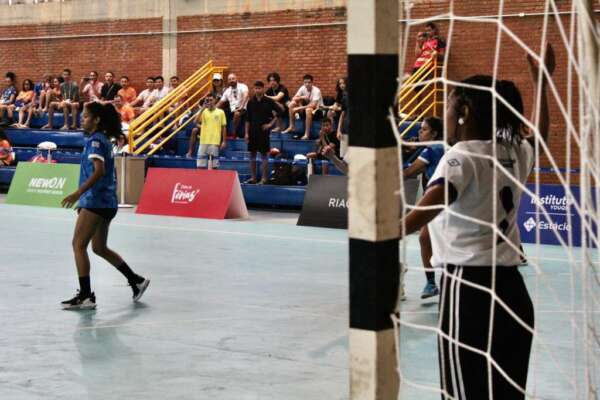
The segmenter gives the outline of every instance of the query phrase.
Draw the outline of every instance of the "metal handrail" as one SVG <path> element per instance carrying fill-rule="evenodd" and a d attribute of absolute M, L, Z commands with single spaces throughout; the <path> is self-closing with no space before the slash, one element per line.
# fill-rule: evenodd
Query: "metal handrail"
<path fill-rule="evenodd" d="M 171 91 L 162 99 L 157 102 L 132 122 L 129 128 L 129 145 L 133 154 L 140 154 L 153 144 L 157 145 L 148 154 L 153 154 L 178 132 L 189 124 L 189 119 L 157 144 L 156 143 L 162 136 L 177 123 L 178 117 L 191 110 L 206 93 L 210 86 L 210 77 L 217 72 L 222 74 L 226 67 L 214 67 L 212 59 L 184 81 L 176 88 Z"/>

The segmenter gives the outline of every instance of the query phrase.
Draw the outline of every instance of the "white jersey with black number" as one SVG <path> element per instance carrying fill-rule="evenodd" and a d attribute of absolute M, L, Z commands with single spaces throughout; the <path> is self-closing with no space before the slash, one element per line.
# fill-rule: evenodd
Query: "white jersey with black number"
<path fill-rule="evenodd" d="M 496 238 L 496 265 L 505 266 L 518 265 L 520 260 L 518 253 L 498 234 L 495 239 L 492 227 L 472 221 L 475 219 L 491 225 L 495 221 L 499 230 L 518 248 L 520 244 L 520 237 L 517 221 L 517 214 L 522 191 L 513 180 L 501 170 L 497 168 L 496 177 L 497 183 L 494 191 L 494 163 L 481 155 L 493 156 L 493 141 L 471 140 L 457 143 L 442 157 L 435 172 L 429 182 L 429 186 L 445 182 L 449 184 L 449 196 L 452 200 L 447 209 L 440 213 L 429 225 L 433 254 L 431 262 L 435 267 L 450 264 L 469 266 L 484 266 L 493 264 L 494 241 Z M 496 144 L 497 159 L 515 179 L 524 185 L 532 168 L 534 159 L 533 148 L 528 141 L 524 140 L 517 144 Z M 494 219 L 494 198 L 497 205 Z"/>

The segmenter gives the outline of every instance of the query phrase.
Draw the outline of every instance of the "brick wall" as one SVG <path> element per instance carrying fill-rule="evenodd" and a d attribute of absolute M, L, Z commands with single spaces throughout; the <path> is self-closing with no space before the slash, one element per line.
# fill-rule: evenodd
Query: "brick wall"
<path fill-rule="evenodd" d="M 137 87 L 144 86 L 145 76 L 160 74 L 162 67 L 162 39 L 160 35 L 152 36 L 120 36 L 7 41 L 0 42 L 0 71 L 15 71 L 19 84 L 22 80 L 28 78 L 38 82 L 44 73 L 60 74 L 63 68 L 68 67 L 77 81 L 91 70 L 97 70 L 100 74 L 111 69 L 116 75 L 127 74 Z M 0 27 L 0 38 L 51 37 L 77 35 L 91 35 L 121 32 L 137 32 L 162 31 L 162 19 L 152 19 L 91 22 L 57 25 L 29 25 Z"/>
<path fill-rule="evenodd" d="M 493 70 L 496 42 L 497 24 L 466 22 L 455 22 L 452 33 L 448 75 L 450 79 L 459 80 L 475 74 L 492 74 Z M 533 88 L 527 67 L 524 51 L 507 35 L 503 33 L 500 49 L 499 78 L 513 80 L 520 89 L 523 96 L 527 116 L 530 115 L 533 104 Z M 543 23 L 543 16 L 510 17 L 504 20 L 505 25 L 530 47 L 539 52 Z M 561 168 L 566 166 L 566 125 L 555 100 L 550 93 L 551 130 L 550 137 L 550 147 L 553 157 Z M 567 54 L 562 42 L 556 21 L 551 19 L 547 31 L 548 39 L 554 46 L 556 52 L 557 64 L 554 80 L 560 95 L 560 99 L 566 103 L 567 94 Z M 455 14 L 472 16 L 493 15 L 498 13 L 498 1 L 467 2 L 455 1 Z M 448 12 L 448 1 L 432 1 L 420 1 L 412 8 L 412 17 L 419 18 Z M 544 1 L 522 0 L 506 1 L 505 14 L 525 12 L 535 13 L 544 12 Z M 438 21 L 442 36 L 447 37 L 449 26 L 448 21 Z M 572 151 L 572 167 L 579 168 L 578 151 Z M 410 42 L 412 47 L 417 32 L 421 27 L 413 27 L 410 32 Z M 560 17 L 568 34 L 570 16 Z M 561 9 L 567 12 L 570 5 L 567 1 L 558 3 Z M 545 174 L 543 181 L 556 182 L 556 178 Z M 405 68 L 409 69 L 413 57 L 408 57 Z M 549 166 L 548 160 L 544 158 L 540 161 L 542 166 Z M 577 113 L 577 97 L 575 97 L 573 112 Z M 572 88 L 576 93 L 576 82 Z"/>
<path fill-rule="evenodd" d="M 250 84 L 259 79 L 264 81 L 269 72 L 276 71 L 281 75 L 283 84 L 287 86 L 291 92 L 295 92 L 301 84 L 303 74 L 308 73 L 314 76 L 316 85 L 321 89 L 324 95 L 334 95 L 336 78 L 346 75 L 346 26 L 310 27 L 204 33 L 182 34 L 178 35 L 178 72 L 183 75 L 188 75 L 209 59 L 213 59 L 217 64 L 228 66 L 231 72 L 235 72 L 240 81 Z M 235 28 L 327 23 L 332 22 L 346 22 L 345 8 L 333 9 L 228 15 L 183 17 L 178 18 L 178 30 L 226 29 Z"/>

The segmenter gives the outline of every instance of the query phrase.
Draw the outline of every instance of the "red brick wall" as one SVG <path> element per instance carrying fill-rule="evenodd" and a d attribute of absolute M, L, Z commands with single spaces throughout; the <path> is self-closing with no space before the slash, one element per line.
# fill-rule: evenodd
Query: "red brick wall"
<path fill-rule="evenodd" d="M 231 72 L 235 72 L 240 81 L 250 84 L 259 79 L 264 81 L 269 72 L 276 71 L 281 75 L 283 84 L 287 86 L 292 96 L 302 83 L 302 76 L 306 73 L 313 75 L 316 84 L 322 91 L 324 95 L 334 95 L 336 79 L 346 74 L 346 26 L 292 28 L 227 32 L 182 34 L 178 35 L 178 70 L 181 75 L 187 76 L 211 58 L 218 64 L 228 66 Z M 219 29 L 245 27 L 345 22 L 346 18 L 345 9 L 323 9 L 325 10 L 291 11 L 229 15 L 180 17 L 178 21 L 178 30 Z"/>
<path fill-rule="evenodd" d="M 91 70 L 97 70 L 101 75 L 108 70 L 112 70 L 118 76 L 126 73 L 137 87 L 144 86 L 146 76 L 160 74 L 162 70 L 162 39 L 160 35 L 152 36 L 124 36 L 14 41 L 0 41 L 0 71 L 15 71 L 19 84 L 22 80 L 28 78 L 38 82 L 44 73 L 60 74 L 63 68 L 68 67 L 77 81 Z M 135 32 L 162 31 L 162 19 L 144 19 L 142 20 L 130 20 L 91 22 L 56 25 L 29 25 L 0 27 L 0 37 L 5 38 L 39 37 L 73 35 L 89 35 L 122 32 Z"/>
<path fill-rule="evenodd" d="M 496 41 L 497 25 L 493 24 L 469 22 L 456 22 L 453 29 L 448 70 L 448 78 L 455 80 L 460 80 L 474 74 L 492 74 L 493 70 Z M 499 78 L 513 80 L 520 89 L 523 96 L 527 116 L 530 115 L 533 103 L 533 89 L 525 58 L 525 52 L 507 35 L 503 33 L 500 50 Z M 529 16 L 508 18 L 504 20 L 506 26 L 535 51 L 539 51 L 543 24 L 543 16 Z M 553 157 L 561 168 L 566 164 L 566 125 L 555 100 L 550 93 L 551 130 L 549 143 Z M 562 43 L 556 21 L 551 19 L 547 31 L 548 39 L 554 46 L 556 52 L 557 64 L 554 80 L 560 95 L 560 99 L 566 104 L 567 82 L 567 53 Z M 475 16 L 498 14 L 498 1 L 467 2 L 455 1 L 455 14 Z M 544 0 L 510 0 L 506 2 L 505 13 L 536 12 L 544 12 Z M 412 16 L 418 18 L 440 14 L 449 10 L 447 1 L 424 1 L 414 6 Z M 447 20 L 438 22 L 443 37 L 447 37 L 449 26 Z M 417 31 L 422 27 L 411 28 L 409 43 L 413 46 Z M 572 151 L 574 158 L 571 165 L 575 168 L 579 168 L 579 159 L 576 151 Z M 562 20 L 568 35 L 570 16 L 562 16 Z M 563 10 L 568 10 L 570 1 L 559 4 Z M 543 180 L 556 182 L 556 178 L 544 175 Z M 409 69 L 413 59 L 408 57 L 405 68 Z M 549 166 L 548 159 L 541 159 L 542 166 Z M 577 113 L 577 97 L 575 97 L 574 113 Z M 572 87 L 575 93 L 577 89 L 576 82 Z M 413 55 L 411 46 L 409 54 Z"/>

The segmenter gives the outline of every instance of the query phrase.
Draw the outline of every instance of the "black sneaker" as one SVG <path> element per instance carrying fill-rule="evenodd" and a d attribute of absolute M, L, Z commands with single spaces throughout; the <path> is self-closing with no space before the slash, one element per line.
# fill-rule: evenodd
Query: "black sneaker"
<path fill-rule="evenodd" d="M 144 280 L 139 283 L 130 283 L 133 293 L 133 301 L 136 302 L 140 299 L 148 287 L 150 282 L 150 280 L 145 278 L 142 279 Z"/>
<path fill-rule="evenodd" d="M 96 308 L 96 301 L 95 294 L 91 292 L 91 295 L 82 296 L 79 290 L 76 295 L 72 299 L 61 302 L 62 308 L 66 310 L 90 310 Z"/>

